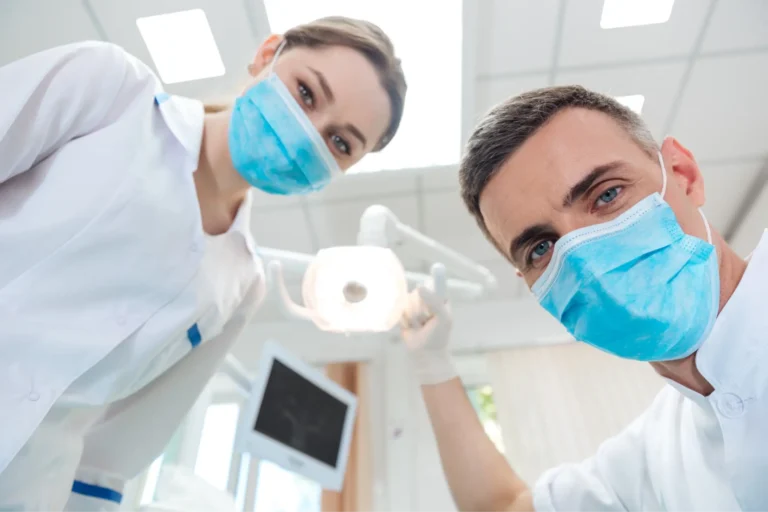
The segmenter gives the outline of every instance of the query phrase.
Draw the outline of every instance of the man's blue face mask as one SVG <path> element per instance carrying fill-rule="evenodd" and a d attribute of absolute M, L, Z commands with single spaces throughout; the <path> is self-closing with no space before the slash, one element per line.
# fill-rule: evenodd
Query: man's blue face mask
<path fill-rule="evenodd" d="M 661 195 L 654 193 L 612 221 L 579 229 L 566 235 L 556 243 L 551 262 L 544 273 L 533 285 L 532 291 L 544 308 L 560 321 L 576 339 L 621 357 L 643 361 L 659 361 L 681 359 L 695 352 L 709 335 L 718 312 L 720 291 L 718 261 L 708 222 L 702 213 L 708 236 L 708 242 L 684 233 L 669 205 L 663 200 L 668 180 L 663 161 L 659 155 L 664 184 Z"/>
<path fill-rule="evenodd" d="M 235 101 L 230 121 L 228 141 L 231 158 L 235 168 L 249 184 L 268 193 L 284 195 L 304 194 L 322 189 L 341 172 L 336 161 L 322 138 L 300 106 L 274 71 L 274 64 L 279 54 L 278 50 L 273 61 L 268 77 L 254 85 Z"/>

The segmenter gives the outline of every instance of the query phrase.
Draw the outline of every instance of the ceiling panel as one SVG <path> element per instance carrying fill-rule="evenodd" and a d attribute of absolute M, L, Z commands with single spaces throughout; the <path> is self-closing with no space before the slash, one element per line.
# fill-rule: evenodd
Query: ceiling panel
<path fill-rule="evenodd" d="M 379 172 L 352 174 L 341 177 L 334 181 L 321 191 L 307 196 L 307 201 L 311 204 L 325 204 L 329 202 L 342 200 L 371 198 L 396 195 L 412 194 L 416 192 L 417 176 L 412 173 L 396 171 Z"/>
<path fill-rule="evenodd" d="M 706 193 L 706 200 L 703 210 L 713 227 L 722 234 L 728 229 L 742 203 L 743 199 L 748 192 L 759 172 L 763 163 L 760 159 L 750 162 L 740 162 L 715 164 L 699 163 L 703 176 Z M 766 217 L 766 227 L 768 227 L 768 217 Z"/>
<path fill-rule="evenodd" d="M 198 98 L 204 100 L 218 100 L 237 96 L 248 81 L 247 66 L 254 55 L 260 39 L 253 33 L 249 24 L 243 1 L 239 0 L 138 0 L 117 2 L 113 0 L 90 0 L 97 15 L 110 41 L 124 47 L 127 51 L 146 63 L 154 67 L 152 60 L 136 25 L 136 18 L 199 8 L 204 10 L 220 52 L 226 71 L 224 76 L 174 84 L 167 86 L 169 92 Z"/>
<path fill-rule="evenodd" d="M 764 0 L 720 0 L 717 5 L 703 42 L 703 52 L 743 49 L 768 46 L 768 3 Z"/>
<path fill-rule="evenodd" d="M 475 87 L 476 91 L 476 99 L 475 106 L 476 114 L 474 122 L 476 123 L 493 107 L 499 103 L 508 99 L 518 94 L 529 90 L 547 86 L 549 78 L 547 74 L 534 74 L 524 76 L 504 78 L 482 79 L 478 80 Z"/>
<path fill-rule="evenodd" d="M 546 69 L 551 66 L 554 50 L 559 0 L 486 0 L 479 2 L 478 11 L 477 57 L 476 72 L 480 75 L 494 75 Z"/>
<path fill-rule="evenodd" d="M 692 52 L 698 34 L 702 26 L 711 0 L 676 0 L 669 21 L 663 24 L 607 29 L 600 28 L 603 0 L 571 0 L 566 2 L 566 8 L 559 60 L 559 66 L 579 66 L 603 63 L 614 63 L 674 56 L 686 56 Z"/>
<path fill-rule="evenodd" d="M 763 189 L 755 204 L 731 242 L 731 245 L 736 252 L 743 257 L 745 257 L 750 254 L 762 239 L 763 244 L 768 243 L 768 234 L 765 229 L 768 228 L 768 185 Z"/>
<path fill-rule="evenodd" d="M 611 96 L 621 96 L 639 94 L 645 95 L 645 101 L 642 112 L 642 116 L 655 137 L 659 140 L 664 137 L 663 129 L 670 110 L 672 110 L 677 92 L 685 70 L 685 65 L 681 63 L 677 64 L 673 63 L 632 67 L 626 67 L 587 71 L 558 73 L 556 77 L 556 83 L 560 85 L 571 84 L 577 84 Z"/>
<path fill-rule="evenodd" d="M 424 194 L 424 231 L 427 235 L 473 259 L 480 261 L 492 260 L 496 255 L 495 250 L 491 244 L 487 241 L 471 216 L 467 211 L 459 195 L 453 191 L 445 192 L 430 192 Z"/>
<path fill-rule="evenodd" d="M 416 196 L 411 194 L 407 196 L 394 196 L 384 197 L 368 200 L 355 200 L 340 202 L 330 202 L 326 204 L 314 204 L 310 206 L 311 219 L 321 247 L 326 247 L 338 245 L 356 245 L 361 216 L 366 209 L 373 204 L 380 204 L 390 209 L 403 223 L 414 227 L 418 227 L 418 214 Z"/>
<path fill-rule="evenodd" d="M 458 165 L 453 166 L 446 166 L 425 170 L 422 175 L 422 185 L 424 190 L 458 190 Z"/>
<path fill-rule="evenodd" d="M 267 247 L 312 254 L 315 250 L 310 229 L 306 222 L 304 213 L 300 207 L 277 209 L 271 211 L 267 210 L 254 212 L 252 216 L 251 227 L 257 245 Z"/>
<path fill-rule="evenodd" d="M 759 158 L 768 151 L 768 99 L 765 94 L 768 89 L 768 52 L 738 56 L 704 58 L 698 60 L 693 69 L 671 132 L 692 150 L 699 160 L 753 157 Z"/>
<path fill-rule="evenodd" d="M 49 0 L 2 0 L 0 4 L 0 66 L 22 57 L 56 46 L 84 40 L 100 40 L 100 36 L 79 0 L 58 0 L 54 2 Z"/>
<path fill-rule="evenodd" d="M 373 204 L 380 204 L 390 209 L 400 221 L 409 226 L 419 230 L 419 220 L 417 199 L 415 195 L 381 197 L 368 200 L 356 200 L 340 202 L 330 202 L 324 205 L 315 204 L 310 207 L 311 223 L 315 231 L 320 248 L 325 247 L 356 244 L 360 225 L 360 219 L 364 211 Z M 407 245 L 400 248 L 393 248 L 406 269 L 414 271 L 423 271 L 422 258 L 416 249 Z"/>

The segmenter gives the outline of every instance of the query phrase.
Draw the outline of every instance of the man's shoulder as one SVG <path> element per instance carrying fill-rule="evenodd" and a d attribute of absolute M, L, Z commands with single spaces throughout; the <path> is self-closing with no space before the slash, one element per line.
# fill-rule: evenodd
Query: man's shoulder
<path fill-rule="evenodd" d="M 677 415 L 677 413 L 683 406 L 685 398 L 679 391 L 669 384 L 665 384 L 658 393 L 644 414 L 648 421 L 668 421 L 670 415 Z"/>

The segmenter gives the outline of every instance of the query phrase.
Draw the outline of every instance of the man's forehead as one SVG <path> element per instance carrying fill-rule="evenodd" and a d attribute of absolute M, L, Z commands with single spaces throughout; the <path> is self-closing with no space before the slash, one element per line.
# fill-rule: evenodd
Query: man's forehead
<path fill-rule="evenodd" d="M 502 244 L 507 244 L 512 235 L 511 230 L 523 229 L 531 223 L 545 221 L 555 211 L 563 208 L 563 201 L 571 187 L 588 175 L 597 166 L 626 159 L 627 155 L 636 153 L 643 155 L 642 151 L 626 132 L 611 118 L 603 113 L 584 109 L 569 109 L 559 113 L 537 131 L 516 150 L 487 184 L 480 197 L 480 208 L 491 235 Z"/>

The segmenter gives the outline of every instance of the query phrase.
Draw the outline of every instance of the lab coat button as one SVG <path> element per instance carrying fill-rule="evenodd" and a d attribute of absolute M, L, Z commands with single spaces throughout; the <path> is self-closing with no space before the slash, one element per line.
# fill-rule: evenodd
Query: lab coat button
<path fill-rule="evenodd" d="M 40 398 L 40 394 L 37 392 L 33 391 L 29 393 L 27 398 L 31 401 L 34 402 L 38 401 Z"/>
<path fill-rule="evenodd" d="M 738 396 L 732 393 L 725 393 L 718 399 L 717 404 L 718 411 L 726 418 L 736 418 L 740 416 L 744 413 L 745 406 L 743 400 Z"/>

